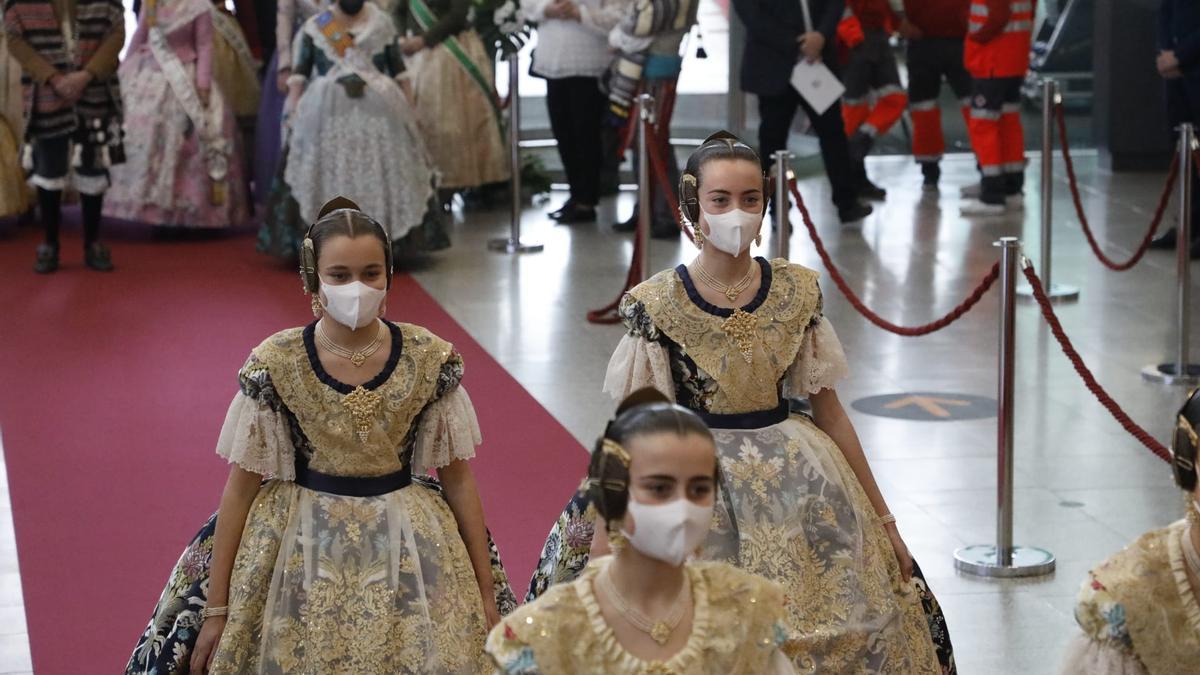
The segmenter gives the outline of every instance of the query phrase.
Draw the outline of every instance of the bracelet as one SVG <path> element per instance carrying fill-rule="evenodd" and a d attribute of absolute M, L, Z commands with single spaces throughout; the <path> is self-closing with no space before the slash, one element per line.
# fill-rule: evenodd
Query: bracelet
<path fill-rule="evenodd" d="M 205 607 L 200 613 L 202 620 L 213 617 L 223 616 L 227 616 L 228 612 L 228 606 L 222 606 L 220 607 Z"/>
<path fill-rule="evenodd" d="M 877 516 L 877 520 L 880 525 L 894 524 L 898 521 L 892 513 L 888 513 L 880 516 Z"/>

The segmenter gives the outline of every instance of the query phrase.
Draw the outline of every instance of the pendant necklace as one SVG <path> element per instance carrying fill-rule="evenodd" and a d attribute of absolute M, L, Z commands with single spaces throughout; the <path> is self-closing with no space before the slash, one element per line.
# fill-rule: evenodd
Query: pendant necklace
<path fill-rule="evenodd" d="M 661 646 L 666 644 L 684 616 L 685 606 L 684 600 L 687 589 L 687 581 L 685 576 L 685 581 L 668 614 L 664 618 L 653 621 L 633 607 L 618 592 L 611 578 L 610 566 L 598 575 L 598 579 L 618 612 L 634 627 L 640 631 L 648 634 L 655 642 Z"/>
<path fill-rule="evenodd" d="M 697 258 L 696 263 L 697 276 L 707 285 L 711 288 L 723 294 L 732 302 L 743 292 L 749 287 L 753 280 L 755 265 L 752 260 L 745 276 L 736 283 L 731 285 L 722 283 L 710 274 L 701 264 Z"/>
<path fill-rule="evenodd" d="M 320 344 L 333 354 L 349 360 L 356 367 L 360 367 L 380 348 L 387 333 L 383 322 L 378 322 L 378 331 L 373 341 L 361 350 L 352 350 L 337 344 L 326 334 L 322 323 L 318 323 L 316 330 L 316 335 Z"/>

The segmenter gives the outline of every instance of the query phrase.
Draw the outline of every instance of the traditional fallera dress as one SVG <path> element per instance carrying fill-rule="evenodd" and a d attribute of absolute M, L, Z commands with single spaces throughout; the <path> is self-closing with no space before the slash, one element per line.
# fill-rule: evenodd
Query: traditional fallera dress
<path fill-rule="evenodd" d="M 493 61 L 478 34 L 469 22 L 471 0 L 397 0 L 395 9 L 401 29 L 424 37 L 426 48 L 408 57 L 411 71 L 415 98 L 427 144 L 440 175 L 439 187 L 450 189 L 471 188 L 508 179 L 510 172 L 507 144 L 501 125 L 497 97 L 494 90 Z"/>
<path fill-rule="evenodd" d="M 232 107 L 220 85 L 214 86 L 214 43 L 225 41 L 222 32 L 213 30 L 215 9 L 208 0 L 167 0 L 145 6 L 119 72 L 123 84 L 127 162 L 113 170 L 113 185 L 104 204 L 104 215 L 159 226 L 206 228 L 224 228 L 246 224 L 249 216 L 248 188 L 243 165 L 241 142 Z M 205 106 L 197 90 L 209 87 L 209 103 Z"/>
<path fill-rule="evenodd" d="M 218 453 L 266 479 L 250 509 L 231 576 L 228 617 L 211 673 L 290 672 L 329 673 L 483 673 L 491 670 L 483 650 L 486 631 L 477 582 L 453 513 L 427 471 L 473 456 L 480 434 L 469 398 L 460 384 L 464 365 L 452 346 L 419 326 L 388 323 L 393 343 L 387 364 L 377 377 L 360 387 L 346 386 L 325 373 L 317 356 L 313 324 L 275 334 L 255 349 L 238 375 L 241 389 L 232 403 L 218 442 Z M 183 670 L 200 627 L 197 615 L 206 603 L 214 521 L 210 519 L 181 557 L 126 672 L 173 673 Z M 514 603 L 493 545 L 493 565 L 499 609 L 510 612 Z"/>
<path fill-rule="evenodd" d="M 0 30 L 0 217 L 23 213 L 29 210 L 32 204 L 30 188 L 26 185 L 20 159 L 20 143 L 23 115 L 23 109 L 20 84 L 21 70 L 19 63 L 9 55 L 6 42 L 6 34 Z"/>
<path fill-rule="evenodd" d="M 213 80 L 221 89 L 225 99 L 239 122 L 239 126 L 245 126 L 244 119 L 252 126 L 259 107 L 260 89 L 258 71 L 261 64 L 253 54 L 249 43 L 236 18 L 222 6 L 213 5 L 212 20 L 215 39 L 213 50 Z"/>
<path fill-rule="evenodd" d="M 1075 611 L 1076 620 L 1083 631 L 1069 646 L 1061 670 L 1062 675 L 1172 675 L 1197 672 L 1200 667 L 1200 607 L 1197 603 L 1197 589 L 1188 577 L 1184 548 L 1189 532 L 1188 520 L 1180 520 L 1167 527 L 1149 532 L 1092 570 L 1081 587 Z"/>
<path fill-rule="evenodd" d="M 791 414 L 785 396 L 806 396 L 831 387 L 848 372 L 845 356 L 830 322 L 823 315 L 817 272 L 785 261 L 756 258 L 762 273 L 761 289 L 748 305 L 736 310 L 719 308 L 702 299 L 684 266 L 662 272 L 628 292 L 619 307 L 628 331 L 610 361 L 604 389 L 618 399 L 643 386 L 653 386 L 702 416 L 713 430 L 721 468 L 721 482 L 713 529 L 701 552 L 705 558 L 726 562 L 779 583 L 787 596 L 788 622 L 801 646 L 795 660 L 798 670 L 828 673 L 941 673 L 955 670 L 941 611 L 919 578 L 905 584 L 889 539 L 860 483 L 837 445 L 805 415 Z M 528 595 L 539 596 L 555 583 L 573 579 L 586 563 L 594 531 L 595 509 L 581 493 L 572 500 L 548 538 Z"/>
<path fill-rule="evenodd" d="M 267 219 L 259 237 L 259 250 L 285 258 L 295 258 L 301 236 L 321 207 L 332 196 L 343 195 L 359 203 L 364 211 L 372 214 L 387 228 L 397 254 L 442 248 L 449 244 L 434 209 L 433 218 L 426 218 L 435 199 L 435 171 L 417 121 L 417 114 L 395 79 L 405 71 L 395 26 L 390 16 L 368 1 L 361 11 L 368 14 L 363 24 L 348 32 L 329 10 L 307 20 L 294 40 L 293 77 L 306 84 L 292 117 L 281 181 L 277 180 L 268 203 Z"/>
<path fill-rule="evenodd" d="M 574 582 L 556 585 L 535 601 L 526 604 L 498 624 L 488 636 L 487 651 L 496 663 L 497 673 L 508 675 L 789 675 L 795 671 L 784 652 L 791 645 L 785 619 L 783 592 L 777 585 L 723 563 L 690 562 L 685 567 L 694 607 L 691 633 L 684 647 L 666 661 L 646 661 L 626 652 L 602 614 L 593 588 L 595 579 L 611 562 L 610 556 L 592 562 Z"/>

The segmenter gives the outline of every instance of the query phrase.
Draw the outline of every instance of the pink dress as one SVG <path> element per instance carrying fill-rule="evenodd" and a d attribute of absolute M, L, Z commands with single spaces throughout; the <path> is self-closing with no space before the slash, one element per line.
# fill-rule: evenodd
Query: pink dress
<path fill-rule="evenodd" d="M 106 216 L 155 225 L 204 228 L 220 228 L 247 224 L 249 217 L 249 200 L 239 135 L 231 106 L 226 104 L 212 77 L 214 39 L 222 39 L 213 31 L 211 4 L 205 0 L 168 0 L 158 3 L 154 17 L 147 17 L 144 9 L 119 71 L 125 115 L 125 144 L 127 161 L 113 169 L 112 186 L 106 197 L 104 211 Z M 178 94 L 167 76 L 171 69 L 163 67 L 151 46 L 151 21 L 164 34 L 166 47 L 176 57 L 187 77 L 183 84 L 195 91 L 209 91 L 208 105 L 193 106 L 193 116 Z M 199 110 L 201 126 L 192 118 Z"/>

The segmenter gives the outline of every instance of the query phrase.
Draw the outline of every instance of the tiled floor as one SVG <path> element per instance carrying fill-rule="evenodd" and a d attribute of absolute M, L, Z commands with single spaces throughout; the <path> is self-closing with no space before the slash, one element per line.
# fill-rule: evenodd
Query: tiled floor
<path fill-rule="evenodd" d="M 946 610 L 963 674 L 1051 673 L 1073 628 L 1072 598 L 1086 569 L 1141 532 L 1179 517 L 1182 504 L 1163 464 L 1126 435 L 1083 387 L 1031 304 L 1018 308 L 1015 528 L 1017 543 L 1049 547 L 1059 558 L 1056 574 L 1024 582 L 984 580 L 955 574 L 951 555 L 955 547 L 994 539 L 996 467 L 995 419 L 933 423 L 886 419 L 850 411 L 901 529 Z M 502 213 L 470 213 L 454 227 L 454 247 L 414 271 L 420 282 L 582 442 L 589 445 L 613 407 L 598 387 L 621 328 L 586 324 L 583 314 L 616 298 L 632 250 L 629 236 L 612 234 L 607 223 L 628 213 L 633 196 L 625 194 L 602 207 L 603 221 L 593 226 L 551 227 L 536 207 L 525 212 L 527 238 L 545 243 L 545 252 L 517 257 L 487 252 L 486 240 L 508 230 Z M 887 203 L 862 225 L 843 227 L 835 221 L 823 177 L 805 178 L 801 187 L 833 256 L 864 301 L 887 317 L 905 324 L 924 323 L 949 310 L 964 297 L 997 257 L 991 243 L 1001 235 L 1022 236 L 1037 261 L 1037 161 L 1033 161 L 1025 215 L 971 223 L 957 216 L 958 187 L 972 179 L 975 165 L 969 156 L 947 159 L 941 195 L 921 193 L 916 166 L 901 158 L 873 160 L 871 175 L 891 191 Z M 1063 180 L 1056 181 L 1055 279 L 1083 286 L 1081 300 L 1058 308 L 1068 333 L 1099 379 L 1138 421 L 1164 440 L 1184 390 L 1145 383 L 1139 367 L 1171 354 L 1175 281 L 1172 255 L 1152 252 L 1135 270 L 1120 275 L 1102 268 L 1085 246 Z M 844 402 L 882 393 L 929 390 L 995 396 L 997 301 L 994 292 L 957 324 L 925 338 L 904 338 L 885 333 L 859 317 L 824 275 L 825 306 L 851 359 L 852 375 L 838 390 Z M 1110 176 L 1087 155 L 1078 159 L 1086 205 L 1107 251 L 1123 258 L 1143 233 L 1163 178 L 1160 174 Z M 6 489 L 0 481 L 0 674 L 30 670 Z M 689 258 L 691 246 L 680 242 L 654 242 L 651 268 L 662 269 Z M 818 269 L 822 266 L 802 229 L 792 237 L 791 259 Z"/>

